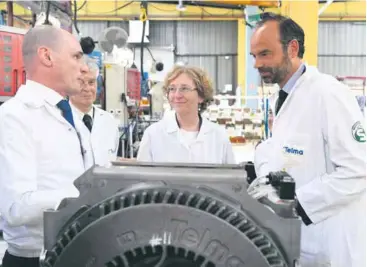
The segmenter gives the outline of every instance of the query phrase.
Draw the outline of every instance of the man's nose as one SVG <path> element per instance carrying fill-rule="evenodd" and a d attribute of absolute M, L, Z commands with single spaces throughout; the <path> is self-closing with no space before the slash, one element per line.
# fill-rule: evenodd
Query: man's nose
<path fill-rule="evenodd" d="M 86 74 L 88 72 L 88 68 L 87 64 L 83 62 L 81 68 L 81 70 L 82 74 Z"/>
<path fill-rule="evenodd" d="M 258 69 L 263 66 L 263 65 L 262 61 L 258 58 L 254 58 L 254 68 Z"/>

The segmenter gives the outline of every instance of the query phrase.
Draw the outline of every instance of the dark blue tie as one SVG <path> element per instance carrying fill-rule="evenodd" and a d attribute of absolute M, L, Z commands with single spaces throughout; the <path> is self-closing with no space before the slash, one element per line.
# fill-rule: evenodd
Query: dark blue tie
<path fill-rule="evenodd" d="M 74 122 L 71 108 L 69 103 L 68 100 L 61 100 L 58 104 L 57 102 L 57 107 L 61 110 L 64 118 L 75 128 L 75 126 Z"/>
<path fill-rule="evenodd" d="M 278 100 L 276 104 L 276 109 L 275 114 L 277 115 L 280 110 L 280 109 L 285 101 L 288 95 L 288 93 L 283 90 L 281 90 L 280 89 L 279 94 Z"/>

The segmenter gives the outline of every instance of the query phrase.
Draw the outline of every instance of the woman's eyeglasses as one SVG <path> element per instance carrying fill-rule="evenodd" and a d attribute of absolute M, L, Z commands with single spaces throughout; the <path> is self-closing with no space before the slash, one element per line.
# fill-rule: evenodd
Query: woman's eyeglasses
<path fill-rule="evenodd" d="M 183 87 L 168 87 L 167 90 L 168 93 L 173 93 L 178 91 L 178 92 L 183 94 L 193 91 L 198 90 L 195 88 L 185 87 L 185 86 Z"/>

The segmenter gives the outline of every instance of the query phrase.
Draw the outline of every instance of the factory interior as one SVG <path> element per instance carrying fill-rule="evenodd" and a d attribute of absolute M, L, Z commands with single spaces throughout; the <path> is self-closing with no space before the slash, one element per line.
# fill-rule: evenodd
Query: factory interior
<path fill-rule="evenodd" d="M 251 176 L 246 164 L 255 162 L 256 147 L 272 137 L 275 115 L 271 105 L 271 97 L 281 89 L 278 84 L 266 83 L 255 67 L 251 39 L 263 14 L 272 13 L 289 17 L 301 26 L 305 34 L 303 63 L 329 75 L 348 87 L 353 94 L 364 118 L 366 102 L 366 1 L 339 0 L 279 1 L 247 0 L 169 1 L 77 0 L 63 1 L 0 1 L 0 108 L 15 96 L 20 86 L 26 82 L 26 74 L 22 57 L 22 41 L 28 30 L 46 23 L 68 31 L 78 40 L 85 55 L 98 64 L 97 89 L 95 106 L 109 113 L 118 124 L 118 149 L 113 171 L 98 168 L 91 172 L 86 172 L 79 181 L 83 186 L 83 179 L 89 179 L 91 187 L 97 185 L 95 191 L 83 187 L 84 197 L 75 202 L 64 202 L 57 212 L 45 213 L 44 226 L 45 237 L 43 258 L 40 266 L 49 267 L 69 266 L 108 267 L 178 267 L 183 266 L 234 267 L 247 266 L 254 267 L 299 266 L 301 219 L 292 215 L 295 206 L 288 200 L 281 203 L 271 198 L 269 193 L 253 200 L 238 187 L 238 179 L 245 172 Z M 202 119 L 213 123 L 226 133 L 233 152 L 235 164 L 231 167 L 186 166 L 187 170 L 177 171 L 171 166 L 150 166 L 136 165 L 139 149 L 146 129 L 159 122 L 173 110 L 166 93 L 165 79 L 176 65 L 197 67 L 205 71 L 212 84 L 213 96 L 206 109 L 201 113 Z M 154 205 L 162 205 L 157 211 L 161 216 L 153 216 L 154 210 L 144 210 L 149 216 L 133 222 L 134 227 L 150 228 L 144 232 L 151 243 L 157 233 L 158 243 L 144 246 L 144 234 L 124 226 L 119 231 L 99 221 L 110 220 L 123 224 L 126 217 L 140 215 L 133 207 L 146 196 L 158 191 L 165 196 Z M 135 185 L 129 179 L 139 181 L 163 174 L 177 183 L 154 191 L 153 184 L 144 191 L 113 191 L 118 188 L 129 188 Z M 185 206 L 173 208 L 161 203 L 179 203 L 186 195 L 193 190 L 203 190 L 203 197 L 194 204 L 187 204 L 193 211 L 184 210 Z M 110 210 L 113 197 L 126 197 L 123 216 L 117 217 L 117 208 Z M 197 185 L 204 181 L 206 176 L 224 199 L 215 200 L 218 195 Z M 209 211 L 200 201 L 222 206 L 227 212 Z M 280 183 L 269 182 L 282 196 L 286 181 L 283 176 Z M 93 224 L 79 209 L 83 204 L 90 208 L 88 216 L 96 216 Z M 0 237 L 0 266 L 8 244 Z M 114 180 L 117 175 L 125 176 L 125 167 L 132 176 L 120 184 Z M 190 219 L 170 217 L 162 211 L 186 214 Z M 176 220 L 172 230 L 162 230 L 159 225 L 168 225 L 167 220 Z M 231 172 L 228 184 L 214 184 Z M 172 259 L 163 263 L 159 260 L 168 254 Z M 76 230 L 71 239 L 63 232 Z M 198 230 L 199 224 L 207 226 L 207 232 Z M 206 221 L 196 225 L 195 217 Z M 325 266 L 348 267 L 344 265 L 334 264 Z M 241 205 L 244 210 L 242 216 L 238 210 Z M 101 240 L 99 247 L 87 242 L 97 243 Z M 108 235 L 111 239 L 112 245 L 106 241 Z M 247 180 L 254 191 L 255 185 Z M 225 220 L 228 225 L 218 225 Z M 241 245 L 246 253 L 238 250 Z M 247 238 L 241 240 L 242 232 Z M 294 149 L 295 153 L 304 153 Z M 363 267 L 356 264 L 351 267 Z"/>

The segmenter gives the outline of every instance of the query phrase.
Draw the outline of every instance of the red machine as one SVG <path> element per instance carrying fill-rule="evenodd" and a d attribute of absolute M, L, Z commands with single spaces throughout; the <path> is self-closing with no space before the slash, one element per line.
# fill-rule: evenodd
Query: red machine
<path fill-rule="evenodd" d="M 0 29 L 0 104 L 4 102 L 14 96 L 22 83 L 25 83 L 26 77 L 21 52 L 24 35 L 28 30 L 23 29 L 5 26 L 1 26 Z"/>
<path fill-rule="evenodd" d="M 141 74 L 139 70 L 130 68 L 128 69 L 127 70 L 127 94 L 131 99 L 135 100 L 140 101 L 141 97 L 141 86 L 140 82 L 141 78 Z"/>

